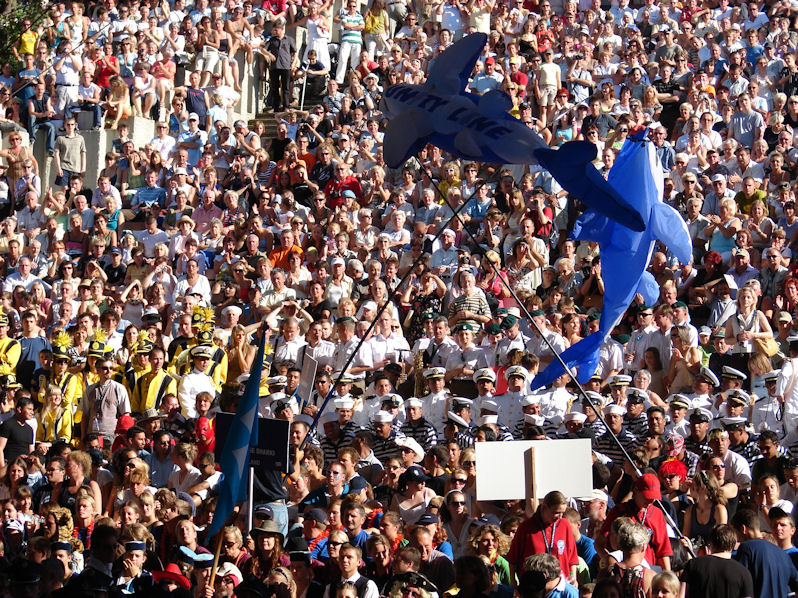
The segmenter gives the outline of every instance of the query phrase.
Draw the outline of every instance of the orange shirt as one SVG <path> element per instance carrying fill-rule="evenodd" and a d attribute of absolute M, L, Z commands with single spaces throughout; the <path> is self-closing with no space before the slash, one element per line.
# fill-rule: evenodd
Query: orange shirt
<path fill-rule="evenodd" d="M 292 252 L 296 252 L 302 254 L 302 249 L 298 246 L 294 245 L 293 247 L 287 248 L 279 248 L 275 249 L 270 253 L 269 258 L 273 267 L 282 269 L 287 272 L 289 268 L 289 262 L 288 260 L 289 256 Z"/>

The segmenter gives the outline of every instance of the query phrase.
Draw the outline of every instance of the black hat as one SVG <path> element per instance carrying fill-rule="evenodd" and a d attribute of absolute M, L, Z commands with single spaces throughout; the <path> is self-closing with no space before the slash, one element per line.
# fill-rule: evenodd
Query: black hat
<path fill-rule="evenodd" d="M 329 524 L 327 515 L 323 509 L 319 508 L 312 508 L 305 512 L 303 516 L 305 520 L 311 520 L 317 523 L 325 525 L 325 526 Z"/>
<path fill-rule="evenodd" d="M 298 552 L 303 552 L 307 553 L 309 548 L 308 544 L 302 536 L 297 535 L 293 535 L 288 538 L 286 542 L 284 547 L 284 551 L 289 553 Z"/>
<path fill-rule="evenodd" d="M 396 374 L 401 374 L 402 372 L 402 368 L 399 364 L 395 363 L 389 363 L 384 366 L 384 371 Z"/>
<path fill-rule="evenodd" d="M 424 525 L 437 524 L 441 521 L 435 513 L 423 513 L 417 522 L 417 525 Z"/>

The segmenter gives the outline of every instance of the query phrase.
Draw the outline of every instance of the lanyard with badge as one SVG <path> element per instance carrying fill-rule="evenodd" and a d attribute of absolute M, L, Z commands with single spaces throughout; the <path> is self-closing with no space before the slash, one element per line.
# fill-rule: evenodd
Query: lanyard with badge
<path fill-rule="evenodd" d="M 542 530 L 542 534 L 545 547 L 546 554 L 552 554 L 553 548 L 554 548 L 556 531 L 557 526 L 557 522 L 553 522 L 552 527 L 551 538 L 547 540 L 545 529 Z"/>

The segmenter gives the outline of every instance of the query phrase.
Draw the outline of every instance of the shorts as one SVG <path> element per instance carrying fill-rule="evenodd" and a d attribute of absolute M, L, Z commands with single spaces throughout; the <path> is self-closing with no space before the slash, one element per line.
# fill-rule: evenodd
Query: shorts
<path fill-rule="evenodd" d="M 72 175 L 81 174 L 77 172 L 73 172 L 66 169 L 62 169 L 63 175 L 59 177 L 57 175 L 55 181 L 55 185 L 64 187 L 68 186 L 69 179 Z"/>
<path fill-rule="evenodd" d="M 557 90 L 557 87 L 552 85 L 545 85 L 540 88 L 540 96 L 538 101 L 539 106 L 544 107 L 552 106 L 555 102 Z"/>

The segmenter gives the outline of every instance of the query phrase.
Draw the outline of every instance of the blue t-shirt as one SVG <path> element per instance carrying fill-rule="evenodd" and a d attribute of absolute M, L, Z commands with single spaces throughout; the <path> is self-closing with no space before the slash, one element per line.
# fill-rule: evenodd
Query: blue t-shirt
<path fill-rule="evenodd" d="M 758 598 L 783 598 L 794 588 L 798 587 L 798 571 L 788 555 L 780 548 L 764 539 L 752 539 L 742 543 L 733 557 L 750 571 L 755 588 L 759 588 Z"/>
<path fill-rule="evenodd" d="M 30 84 L 19 90 L 16 95 L 20 100 L 27 111 L 27 100 L 34 96 L 34 84 Z M 24 77 L 38 78 L 42 71 L 36 68 L 31 69 L 23 69 L 18 72 L 18 76 L 21 80 Z"/>
<path fill-rule="evenodd" d="M 548 594 L 547 594 L 546 598 L 579 598 L 579 592 L 577 588 L 571 584 L 566 582 L 561 583 L 553 590 Z"/>
<path fill-rule="evenodd" d="M 589 567 L 592 577 L 596 576 L 599 559 L 594 544 L 594 540 L 583 534 L 576 543 L 578 555 L 582 558 Z"/>

